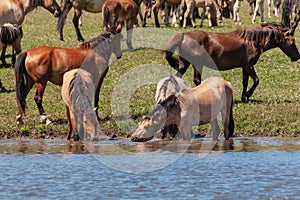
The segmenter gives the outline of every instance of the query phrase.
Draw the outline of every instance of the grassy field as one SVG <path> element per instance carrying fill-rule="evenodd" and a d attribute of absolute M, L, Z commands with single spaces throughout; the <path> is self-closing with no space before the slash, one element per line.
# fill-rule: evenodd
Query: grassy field
<path fill-rule="evenodd" d="M 193 28 L 166 28 L 163 24 L 161 29 L 154 28 L 153 19 L 148 19 L 147 28 L 136 28 L 133 32 L 133 41 L 134 51 L 126 51 L 125 42 L 122 42 L 122 47 L 125 51 L 121 59 L 115 60 L 113 55 L 108 74 L 101 89 L 100 106 L 99 110 L 101 119 L 100 126 L 102 131 L 106 133 L 113 133 L 124 136 L 128 135 L 136 126 L 142 115 L 146 114 L 154 104 L 155 84 L 161 76 L 166 76 L 176 73 L 168 65 L 164 58 L 161 49 L 175 33 L 191 30 Z M 279 49 L 274 49 L 264 53 L 255 67 L 257 73 L 260 79 L 260 83 L 248 104 L 240 103 L 242 84 L 242 69 L 236 69 L 220 73 L 221 76 L 232 83 L 234 90 L 234 106 L 235 132 L 246 136 L 259 135 L 273 136 L 278 135 L 287 136 L 295 136 L 300 134 L 300 100 L 299 61 L 291 63 L 289 58 Z M 0 79 L 9 92 L 0 92 L 0 134 L 5 135 L 12 135 L 16 133 L 31 135 L 53 132 L 67 134 L 67 123 L 64 106 L 61 98 L 60 87 L 49 83 L 45 92 L 43 104 L 47 115 L 52 119 L 53 123 L 47 126 L 39 123 L 39 115 L 33 97 L 35 93 L 34 88 L 30 93 L 27 99 L 28 109 L 24 121 L 24 125 L 17 125 L 15 119 L 17 112 L 14 87 L 14 69 L 0 66 Z M 71 11 L 64 29 L 65 42 L 59 41 L 55 29 L 57 20 L 43 8 L 39 8 L 28 15 L 23 26 L 24 36 L 22 42 L 22 50 L 44 45 L 75 48 L 80 44 L 76 39 L 75 32 L 71 21 L 73 13 Z M 239 26 L 233 23 L 231 19 L 226 19 L 214 29 L 208 29 L 206 20 L 201 30 L 217 32 L 227 32 L 240 27 L 252 27 L 251 18 L 248 14 L 249 4 L 244 0 L 240 13 L 243 24 Z M 100 33 L 102 29 L 101 14 L 83 13 L 83 26 L 81 30 L 85 39 L 91 39 Z M 115 108 L 115 101 L 130 94 L 130 101 L 127 106 L 129 108 L 128 115 L 132 120 L 129 126 L 120 123 L 112 112 Z M 192 69 L 191 67 L 183 78 L 192 86 Z M 299 27 L 296 31 L 296 45 L 300 48 L 300 32 Z M 201 126 L 199 131 L 207 131 L 208 126 Z M 274 17 L 270 19 L 265 17 L 267 21 L 281 21 Z M 125 87 L 120 92 L 120 85 Z M 162 69 L 162 73 L 154 69 Z M 6 59 L 10 63 L 10 56 Z M 199 18 L 196 23 L 199 24 Z M 124 36 L 126 35 L 123 29 Z"/>

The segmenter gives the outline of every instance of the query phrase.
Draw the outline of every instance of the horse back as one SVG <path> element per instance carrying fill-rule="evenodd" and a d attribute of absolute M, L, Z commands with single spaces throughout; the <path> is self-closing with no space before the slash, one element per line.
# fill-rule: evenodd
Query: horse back
<path fill-rule="evenodd" d="M 63 77 L 64 73 L 72 69 L 79 68 L 90 51 L 82 49 L 61 48 L 45 46 L 41 46 L 27 50 L 27 57 L 25 63 L 27 73 L 28 73 L 35 82 L 40 82 L 46 79 L 50 81 L 54 84 L 62 86 L 63 81 Z"/>
<path fill-rule="evenodd" d="M 23 23 L 25 16 L 24 9 L 22 3 L 18 0 L 1 0 L 0 3 L 0 25 L 2 25 L 6 23 L 8 23 L 20 25 Z"/>

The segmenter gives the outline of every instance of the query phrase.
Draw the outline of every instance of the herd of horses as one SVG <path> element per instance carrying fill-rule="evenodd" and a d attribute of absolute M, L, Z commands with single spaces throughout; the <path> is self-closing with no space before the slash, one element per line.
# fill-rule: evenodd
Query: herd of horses
<path fill-rule="evenodd" d="M 7 45 L 12 45 L 14 54 L 19 54 L 17 58 L 12 58 L 15 74 L 16 99 L 18 108 L 17 123 L 22 125 L 26 107 L 26 98 L 32 87 L 36 84 L 36 94 L 34 98 L 43 123 L 51 124 L 42 105 L 43 97 L 48 80 L 56 85 L 62 86 L 62 97 L 66 106 L 69 128 L 68 139 L 72 138 L 76 140 L 97 137 L 97 122 L 99 97 L 101 86 L 109 68 L 109 59 L 113 53 L 119 59 L 122 55 L 121 42 L 122 38 L 121 34 L 123 23 L 126 23 L 127 39 L 127 47 L 133 50 L 132 41 L 133 26 L 137 21 L 137 16 L 140 12 L 141 0 L 94 0 L 93 4 L 86 0 L 61 0 L 61 7 L 53 0 L 6 0 L 0 2 L 0 46 L 2 50 L 1 61 L 5 63 L 5 52 Z M 233 94 L 231 84 L 223 79 L 217 77 L 209 78 L 201 83 L 201 77 L 203 66 L 217 70 L 229 70 L 235 68 L 242 68 L 243 78 L 242 102 L 248 102 L 259 82 L 254 66 L 262 53 L 274 48 L 279 48 L 293 61 L 297 61 L 300 57 L 299 52 L 295 44 L 294 34 L 300 18 L 300 11 L 291 24 L 283 17 L 283 23 L 267 23 L 257 27 L 243 28 L 227 33 L 218 33 L 206 32 L 198 30 L 180 33 L 173 36 L 164 48 L 165 58 L 171 66 L 178 71 L 175 77 L 169 77 L 157 88 L 156 97 L 156 106 L 148 115 L 144 117 L 140 125 L 131 137 L 132 141 L 146 141 L 152 138 L 156 132 L 165 128 L 170 125 L 177 125 L 184 139 L 191 139 L 192 126 L 210 123 L 212 128 L 213 139 L 217 139 L 220 132 L 216 116 L 221 112 L 224 128 L 224 136 L 226 140 L 233 136 L 234 126 L 232 107 Z M 57 29 L 61 40 L 63 40 L 62 32 L 66 17 L 72 7 L 75 9 L 73 21 L 77 35 L 77 40 L 84 41 L 78 26 L 79 19 L 83 10 L 90 12 L 102 12 L 103 26 L 103 32 L 96 37 L 83 43 L 77 48 L 65 48 L 45 46 L 29 49 L 21 52 L 22 25 L 25 15 L 38 6 L 42 6 L 58 18 Z M 194 68 L 194 78 L 195 88 L 188 88 L 180 77 L 182 77 L 191 63 Z M 187 11 L 185 17 L 191 16 L 190 9 L 194 6 L 200 6 L 198 1 L 184 0 Z M 283 16 L 290 15 L 292 5 L 291 0 L 285 0 L 283 7 Z M 249 77 L 253 78 L 253 85 L 247 90 Z M 209 3 L 214 0 L 205 0 L 205 5 L 218 5 Z M 157 15 L 159 7 L 155 5 L 153 12 Z M 155 20 L 156 26 L 160 26 L 156 16 Z M 161 3 L 170 0 L 156 0 Z M 183 2 L 172 2 L 177 5 Z M 187 5 L 191 1 L 191 8 Z M 221 14 L 222 10 L 215 11 Z M 172 56 L 176 52 L 178 56 Z"/>

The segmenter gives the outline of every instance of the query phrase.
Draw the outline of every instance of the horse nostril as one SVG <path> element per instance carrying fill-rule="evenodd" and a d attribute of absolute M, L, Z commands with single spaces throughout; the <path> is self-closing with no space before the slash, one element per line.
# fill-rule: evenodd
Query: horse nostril
<path fill-rule="evenodd" d="M 54 13 L 54 14 L 55 17 L 59 17 L 61 15 L 61 11 L 60 10 L 56 10 Z"/>

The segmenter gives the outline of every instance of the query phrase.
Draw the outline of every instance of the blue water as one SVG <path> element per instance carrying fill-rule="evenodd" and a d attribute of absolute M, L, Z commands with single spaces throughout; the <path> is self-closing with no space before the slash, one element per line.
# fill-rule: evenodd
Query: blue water
<path fill-rule="evenodd" d="M 90 153 L 77 146 L 77 150 L 72 152 L 67 150 L 66 142 L 52 142 L 39 144 L 34 142 L 23 143 L 15 142 L 8 142 L 0 143 L 0 190 L 0 199 L 271 199 L 300 199 L 300 145 L 299 141 L 263 140 L 246 139 L 234 141 L 234 147 L 227 150 L 221 142 L 219 149 L 210 151 L 196 148 L 199 142 L 191 145 L 194 149 L 180 152 L 165 150 L 158 151 L 157 144 L 149 142 L 143 151 L 137 152 L 129 148 L 122 153 Z M 126 142 L 112 143 L 120 145 L 123 149 L 137 146 Z M 97 146 L 109 148 L 110 141 Z M 252 152 L 250 146 L 254 147 Z"/>

